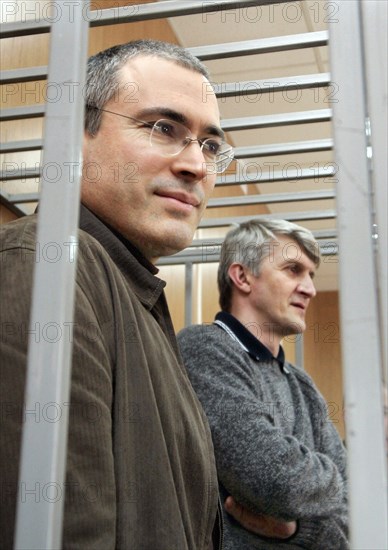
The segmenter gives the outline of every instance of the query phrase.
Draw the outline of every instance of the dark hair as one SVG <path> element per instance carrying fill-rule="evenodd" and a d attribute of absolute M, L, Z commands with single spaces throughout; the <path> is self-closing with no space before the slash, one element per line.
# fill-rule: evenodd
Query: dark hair
<path fill-rule="evenodd" d="M 101 109 L 117 92 L 120 87 L 120 83 L 118 73 L 128 60 L 140 55 L 157 57 L 170 60 L 181 66 L 197 72 L 209 79 L 209 74 L 205 66 L 187 50 L 179 46 L 170 43 L 153 40 L 136 40 L 125 44 L 117 45 L 91 56 L 88 61 L 85 90 L 85 129 L 90 135 L 94 135 L 98 132 L 101 121 Z"/>

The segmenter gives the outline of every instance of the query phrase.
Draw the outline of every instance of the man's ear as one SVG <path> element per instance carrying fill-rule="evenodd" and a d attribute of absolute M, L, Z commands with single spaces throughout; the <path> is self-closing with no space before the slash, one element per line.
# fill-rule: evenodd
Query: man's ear
<path fill-rule="evenodd" d="M 248 275 L 247 277 L 248 269 L 240 263 L 232 263 L 229 268 L 228 274 L 234 285 L 239 291 L 249 295 L 251 289 L 250 280 Z"/>

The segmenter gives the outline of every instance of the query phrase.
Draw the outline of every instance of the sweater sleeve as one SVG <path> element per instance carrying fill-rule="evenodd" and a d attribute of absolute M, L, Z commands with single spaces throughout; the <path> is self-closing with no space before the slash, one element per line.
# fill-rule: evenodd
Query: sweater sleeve
<path fill-rule="evenodd" d="M 181 352 L 191 380 L 208 416 L 213 436 L 219 478 L 226 491 L 238 501 L 257 513 L 263 513 L 286 520 L 315 520 L 319 518 L 325 520 L 343 511 L 345 492 L 343 477 L 334 460 L 335 448 L 331 454 L 325 454 L 324 445 L 321 452 L 308 447 L 291 435 L 285 435 L 279 427 L 275 425 L 268 409 L 268 404 L 262 402 L 253 381 L 254 377 L 240 347 L 218 327 L 198 327 L 187 328 L 178 335 Z"/>

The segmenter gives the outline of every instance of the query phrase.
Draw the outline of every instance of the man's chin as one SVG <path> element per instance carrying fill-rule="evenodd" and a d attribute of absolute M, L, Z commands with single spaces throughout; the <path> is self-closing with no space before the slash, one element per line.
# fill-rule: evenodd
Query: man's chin
<path fill-rule="evenodd" d="M 306 324 L 304 320 L 299 319 L 289 324 L 288 329 L 288 335 L 295 335 L 300 334 L 304 332 L 306 328 Z"/>
<path fill-rule="evenodd" d="M 174 255 L 180 252 L 186 248 L 191 245 L 193 239 L 193 235 L 186 236 L 183 234 L 179 235 L 175 234 L 169 238 L 165 237 L 163 241 L 158 244 L 160 245 L 155 247 L 155 251 L 158 257 L 162 257 Z"/>

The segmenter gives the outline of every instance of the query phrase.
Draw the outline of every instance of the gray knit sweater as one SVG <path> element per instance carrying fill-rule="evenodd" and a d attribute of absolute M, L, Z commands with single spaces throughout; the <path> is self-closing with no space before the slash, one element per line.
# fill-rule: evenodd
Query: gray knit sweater
<path fill-rule="evenodd" d="M 285 541 L 264 538 L 246 531 L 225 512 L 224 550 L 278 549 L 343 550 L 348 549 L 345 462 L 345 450 L 337 432 L 328 417 L 325 401 L 310 378 L 304 371 L 285 362 L 283 350 L 276 359 L 242 324 L 228 313 L 217 314 L 216 324 L 191 326 L 179 333 L 178 340 L 183 358 L 193 385 L 205 409 L 211 426 L 220 485 L 221 500 L 229 494 L 255 512 L 267 514 L 286 520 L 298 520 L 298 532 Z"/>

